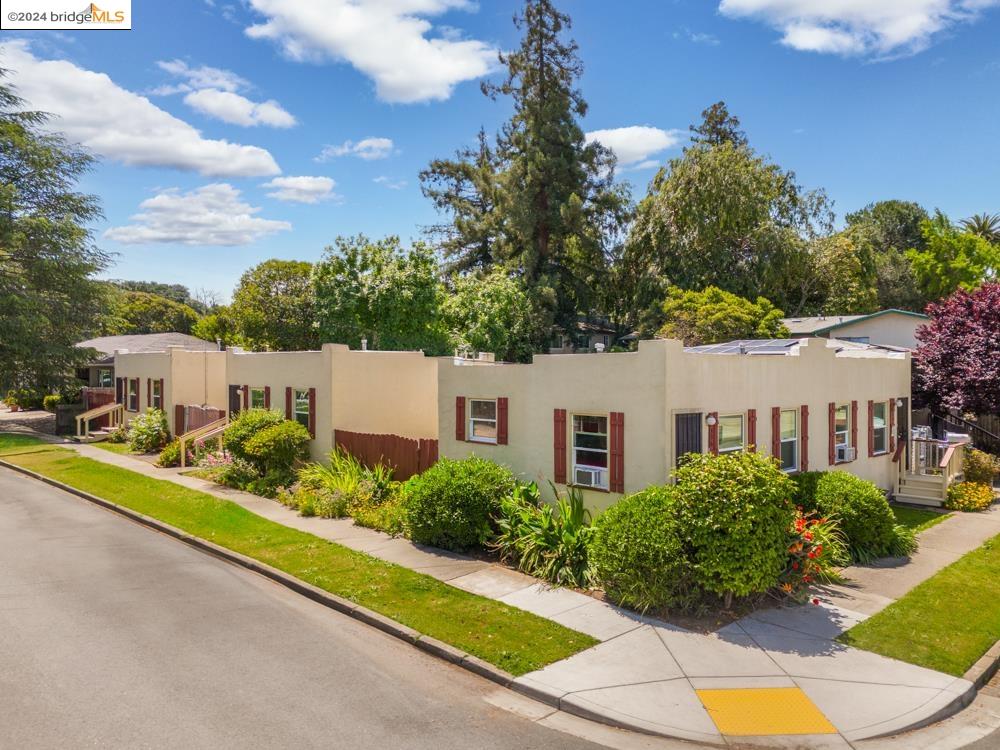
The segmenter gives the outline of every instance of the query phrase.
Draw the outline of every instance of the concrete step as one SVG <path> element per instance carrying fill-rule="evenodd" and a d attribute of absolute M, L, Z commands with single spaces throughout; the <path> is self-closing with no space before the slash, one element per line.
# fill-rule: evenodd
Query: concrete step
<path fill-rule="evenodd" d="M 913 505 L 919 505 L 929 507 L 943 507 L 943 502 L 940 496 L 933 498 L 922 496 L 918 496 L 910 494 L 904 494 L 898 491 L 894 496 L 894 501 Z"/>
<path fill-rule="evenodd" d="M 72 436 L 72 440 L 79 443 L 90 443 L 104 441 L 110 436 L 110 431 L 102 430 L 91 431 L 89 436 Z"/>
<path fill-rule="evenodd" d="M 933 487 L 924 486 L 922 485 L 918 486 L 906 484 L 900 484 L 897 489 L 899 493 L 909 494 L 914 496 L 941 499 L 943 491 L 941 486 Z"/>

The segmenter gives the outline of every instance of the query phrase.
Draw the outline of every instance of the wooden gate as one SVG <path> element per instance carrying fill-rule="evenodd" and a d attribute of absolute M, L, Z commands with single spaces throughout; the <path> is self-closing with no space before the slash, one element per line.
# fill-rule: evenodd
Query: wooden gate
<path fill-rule="evenodd" d="M 175 405 L 175 418 L 174 433 L 178 435 L 194 430 L 223 418 L 226 414 L 226 410 L 213 407 L 206 407 L 191 405 Z"/>
<path fill-rule="evenodd" d="M 394 479 L 402 481 L 423 471 L 438 460 L 438 441 L 434 439 L 413 439 L 391 434 L 371 434 L 359 433 L 342 430 L 335 430 L 335 445 L 356 458 L 368 468 L 381 464 L 394 468 Z"/>

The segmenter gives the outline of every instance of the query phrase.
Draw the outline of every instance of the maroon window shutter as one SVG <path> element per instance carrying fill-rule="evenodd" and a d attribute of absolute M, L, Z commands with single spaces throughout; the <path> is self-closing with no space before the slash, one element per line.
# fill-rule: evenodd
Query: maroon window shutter
<path fill-rule="evenodd" d="M 719 435 L 718 412 L 712 412 L 707 415 L 711 418 L 713 423 L 709 425 L 708 432 L 708 442 L 709 452 L 717 456 L 719 452 Z"/>
<path fill-rule="evenodd" d="M 152 406 L 152 378 L 147 378 L 147 398 L 146 403 L 148 408 Z"/>
<path fill-rule="evenodd" d="M 757 416 L 756 409 L 749 409 L 747 413 L 748 430 L 747 431 L 747 442 L 748 450 L 756 452 L 757 440 Z"/>
<path fill-rule="evenodd" d="M 828 405 L 829 435 L 829 442 L 828 455 L 829 465 L 836 465 L 835 420 L 836 404 L 831 401 Z"/>
<path fill-rule="evenodd" d="M 160 407 L 162 410 L 166 406 L 164 378 L 159 378 L 160 403 Z"/>
<path fill-rule="evenodd" d="M 466 421 L 465 414 L 466 398 L 463 396 L 456 396 L 455 409 L 456 414 L 455 421 L 455 440 L 463 443 L 466 439 Z"/>
<path fill-rule="evenodd" d="M 497 400 L 497 443 L 501 445 L 508 445 L 508 397 L 499 397 Z"/>
<path fill-rule="evenodd" d="M 855 453 L 857 456 L 858 444 L 858 403 L 856 400 L 852 400 L 851 405 L 851 446 L 855 449 Z"/>
<path fill-rule="evenodd" d="M 314 387 L 308 389 L 308 397 L 309 409 L 308 422 L 309 424 L 308 429 L 311 438 L 315 439 L 316 433 L 316 390 Z"/>
<path fill-rule="evenodd" d="M 800 453 L 799 462 L 801 471 L 805 472 L 809 470 L 809 463 L 808 459 L 809 451 L 809 409 L 807 404 L 800 407 Z"/>
<path fill-rule="evenodd" d="M 609 489 L 613 492 L 624 492 L 624 413 L 618 412 L 610 412 L 610 466 Z"/>
<path fill-rule="evenodd" d="M 889 399 L 888 429 L 889 437 L 889 451 L 891 454 L 895 454 L 896 447 L 895 424 L 896 399 Z"/>
<path fill-rule="evenodd" d="M 271 391 L 270 386 L 265 386 L 264 391 L 264 409 L 270 409 L 271 405 Z"/>
<path fill-rule="evenodd" d="M 243 408 L 248 409 L 250 405 L 250 390 L 249 385 L 244 385 L 241 387 L 242 391 Z"/>
<path fill-rule="evenodd" d="M 136 395 L 136 412 L 141 411 L 140 396 L 140 388 L 141 378 L 134 378 L 134 388 Z"/>
<path fill-rule="evenodd" d="M 868 443 L 868 456 L 873 458 L 874 454 L 874 400 L 868 400 L 867 409 L 868 414 L 867 421 Z"/>
<path fill-rule="evenodd" d="M 124 404 L 124 387 L 123 378 L 116 377 L 115 382 L 115 386 L 116 390 L 115 399 L 116 403 L 120 404 Z"/>
<path fill-rule="evenodd" d="M 174 420 L 174 432 L 175 436 L 183 435 L 185 431 L 185 408 L 183 404 L 178 404 L 173 408 L 175 409 Z"/>
<path fill-rule="evenodd" d="M 771 448 L 772 456 L 780 461 L 780 449 L 781 445 L 780 434 L 780 417 L 781 411 L 780 407 L 772 407 L 771 414 L 771 423 L 772 439 Z"/>
<path fill-rule="evenodd" d="M 554 409 L 553 418 L 554 474 L 554 482 L 560 484 L 566 484 L 567 480 L 566 439 L 566 409 Z"/>
<path fill-rule="evenodd" d="M 286 419 L 290 420 L 293 419 L 293 396 L 291 387 L 285 387 L 285 413 Z"/>

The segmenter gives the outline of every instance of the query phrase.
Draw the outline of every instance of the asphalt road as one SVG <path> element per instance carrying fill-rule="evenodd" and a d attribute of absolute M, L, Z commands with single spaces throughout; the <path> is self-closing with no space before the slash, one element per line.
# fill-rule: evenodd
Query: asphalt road
<path fill-rule="evenodd" d="M 0 748 L 368 748 L 389 749 L 599 748 L 494 707 L 482 700 L 497 687 L 237 567 L 221 562 L 69 494 L 0 468 Z"/>

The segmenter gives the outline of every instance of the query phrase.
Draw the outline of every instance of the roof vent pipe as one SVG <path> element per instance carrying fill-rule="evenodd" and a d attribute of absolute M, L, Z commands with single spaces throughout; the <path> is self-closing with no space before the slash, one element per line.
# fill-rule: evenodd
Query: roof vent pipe
<path fill-rule="evenodd" d="M 361 341 L 361 350 L 363 351 L 367 351 L 367 345 L 368 341 L 367 338 L 362 338 Z"/>

